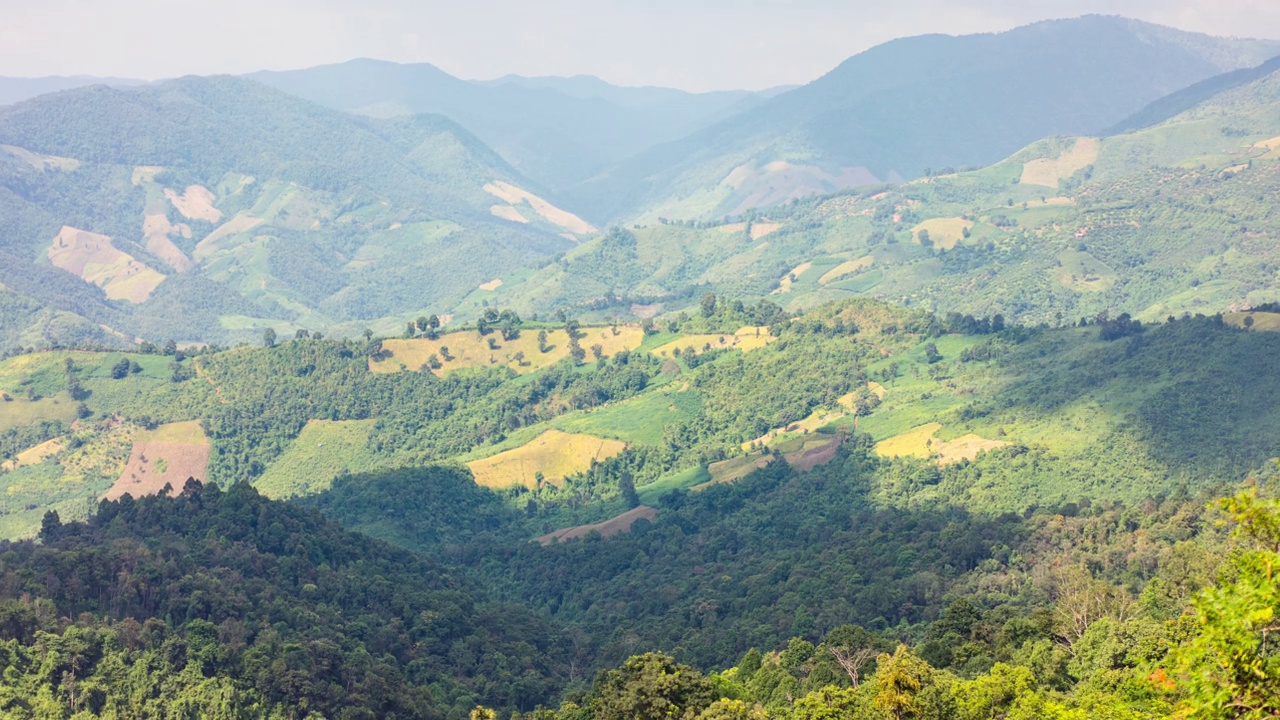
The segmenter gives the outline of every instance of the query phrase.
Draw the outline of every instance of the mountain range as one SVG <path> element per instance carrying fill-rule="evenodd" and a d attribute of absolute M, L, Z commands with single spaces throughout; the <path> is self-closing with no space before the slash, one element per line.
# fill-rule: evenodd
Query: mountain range
<path fill-rule="evenodd" d="M 1047 268 L 1031 273 L 1002 253 L 964 260 L 965 273 L 990 277 L 991 301 L 950 291 L 957 260 L 973 243 L 918 248 L 919 229 L 963 226 L 990 242 L 1012 230 L 1088 225 L 1077 212 L 1098 193 L 1086 183 L 1106 179 L 1126 193 L 1123 180 L 1273 137 L 1266 94 L 1242 97 L 1215 138 L 1165 132 L 1146 146 L 1119 133 L 1145 126 L 1176 125 L 1230 90 L 1270 78 L 1277 42 L 1212 38 L 1119 18 L 1088 16 L 987 35 L 910 37 L 867 50 L 807 86 L 762 93 L 692 93 L 659 88 L 619 88 L 590 77 L 461 81 L 430 65 L 400 65 L 370 60 L 244 77 L 191 77 L 136 86 L 89 86 L 43 95 L 0 109 L 0 171 L 5 195 L 0 242 L 6 343 L 129 342 L 139 338 L 232 343 L 263 331 L 390 332 L 425 313 L 462 323 L 501 301 L 527 315 L 564 310 L 598 316 L 677 311 L 707 290 L 782 299 L 794 307 L 851 291 L 1041 319 L 1109 306 L 1141 314 L 1184 305 L 1175 286 L 1133 296 L 1122 257 L 1088 260 L 1039 247 L 1035 266 L 1091 267 L 1102 280 L 1083 291 Z M 592 258 L 611 244 L 596 228 L 626 223 L 637 238 L 624 272 Z M 1229 305 L 1266 295 L 1266 288 L 1227 284 L 1206 302 Z M 1171 252 L 1172 275 L 1189 280 L 1200 260 Z M 1092 151 L 1093 138 L 1110 132 L 1129 155 Z M 893 223 L 881 224 L 886 181 L 895 181 Z M 871 216 L 841 220 L 829 208 L 853 203 Z M 857 278 L 828 276 L 843 263 L 864 263 Z M 1028 203 L 1048 203 L 1027 223 L 1015 217 Z M 807 291 L 806 273 L 816 267 L 826 279 Z M 782 204 L 836 193 L 813 207 Z M 185 308 L 182 323 L 169 321 L 174 306 Z M 1031 295 L 1006 294 L 1016 284 Z"/>

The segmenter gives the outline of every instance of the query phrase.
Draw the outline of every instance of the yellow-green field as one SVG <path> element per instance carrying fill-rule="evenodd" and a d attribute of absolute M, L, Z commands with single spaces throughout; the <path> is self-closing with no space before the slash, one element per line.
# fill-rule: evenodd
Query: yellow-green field
<path fill-rule="evenodd" d="M 736 349 L 746 352 L 761 348 L 777 339 L 769 334 L 767 328 L 745 327 L 733 334 L 718 334 L 688 335 L 655 348 L 652 352 L 661 357 L 673 357 L 677 348 L 683 353 L 692 352 L 697 355 L 709 349 Z"/>
<path fill-rule="evenodd" d="M 483 337 L 475 330 L 448 333 L 435 340 L 424 339 L 391 339 L 383 341 L 384 357 L 369 362 L 370 371 L 381 373 L 429 369 L 429 358 L 434 354 L 441 362 L 441 368 L 431 371 L 439 375 L 463 368 L 507 366 L 521 374 L 547 367 L 569 355 L 569 337 L 563 329 L 547 331 L 547 352 L 540 352 L 537 340 L 539 330 L 524 329 L 516 340 L 504 341 L 497 330 Z M 620 327 L 615 330 L 610 327 L 581 328 L 579 343 L 591 361 L 591 347 L 600 344 L 605 358 L 626 350 L 633 350 L 639 347 L 645 335 L 639 327 Z M 445 360 L 441 347 L 447 348 L 451 359 Z M 496 342 L 497 349 L 490 349 L 489 340 Z M 515 359 L 521 353 L 522 360 Z"/>
<path fill-rule="evenodd" d="M 308 422 L 298 436 L 254 484 L 257 490 L 271 499 L 301 496 L 323 492 L 331 486 L 334 479 L 346 473 L 360 472 L 373 469 L 376 462 L 368 448 L 369 435 L 376 421 L 371 419 L 358 421 L 341 421 L 313 420 Z"/>
<path fill-rule="evenodd" d="M 1226 323 L 1242 328 L 1247 327 L 1257 331 L 1280 332 L 1280 313 L 1262 312 L 1241 312 L 1237 313 L 1227 313 L 1222 317 Z M 1245 318 L 1251 318 L 1253 322 L 1246 324 Z"/>
<path fill-rule="evenodd" d="M 712 479 L 691 489 L 699 490 L 714 484 L 735 482 L 756 470 L 765 467 L 774 461 L 777 456 L 772 454 L 766 455 L 756 452 L 713 463 L 707 467 Z"/>
<path fill-rule="evenodd" d="M 59 420 L 69 423 L 77 418 L 76 404 L 66 392 L 32 402 L 9 391 L 11 401 L 0 401 L 0 432 L 27 425 L 40 420 Z"/>
<path fill-rule="evenodd" d="M 943 427 L 940 423 L 932 422 L 917 427 L 905 433 L 883 440 L 876 445 L 876 453 L 883 457 L 901 457 L 906 456 L 929 457 L 933 450 L 934 441 L 933 436 Z"/>
<path fill-rule="evenodd" d="M 882 441 L 876 445 L 876 453 L 883 457 L 899 457 L 910 456 L 924 458 L 934 457 L 940 463 L 945 464 L 974 459 L 981 452 L 1009 445 L 1008 442 L 985 439 L 973 433 L 948 441 L 934 437 L 944 427 L 939 423 L 933 422 L 914 428 L 907 432 Z"/>
<path fill-rule="evenodd" d="M 917 225 L 912 231 L 913 235 L 918 238 L 921 231 L 927 231 L 930 241 L 934 247 L 947 250 L 952 249 L 964 239 L 964 231 L 973 228 L 974 222 L 958 217 L 938 218 L 927 220 Z"/>
<path fill-rule="evenodd" d="M 872 255 L 868 255 L 855 260 L 846 261 L 838 265 L 827 272 L 819 278 L 819 285 L 824 285 L 841 279 L 848 275 L 864 270 L 871 267 L 874 261 Z"/>
<path fill-rule="evenodd" d="M 549 430 L 523 446 L 486 458 L 466 463 L 479 485 L 492 488 L 501 488 L 522 485 L 532 488 L 536 487 L 539 472 L 545 482 L 558 483 L 566 477 L 588 470 L 593 460 L 602 461 L 617 455 L 626 448 L 626 443 L 578 434 L 570 434 L 555 430 Z"/>

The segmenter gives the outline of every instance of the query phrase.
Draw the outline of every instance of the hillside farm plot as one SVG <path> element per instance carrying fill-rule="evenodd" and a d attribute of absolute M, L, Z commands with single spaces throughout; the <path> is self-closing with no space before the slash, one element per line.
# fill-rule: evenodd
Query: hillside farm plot
<path fill-rule="evenodd" d="M 690 353 L 699 354 L 708 350 L 723 349 L 735 349 L 747 352 L 761 348 L 776 340 L 766 329 L 756 328 L 744 328 L 733 334 L 711 334 L 682 336 L 656 348 L 652 352 L 661 357 L 675 357 L 677 349 L 682 354 Z"/>
<path fill-rule="evenodd" d="M 272 498 L 283 498 L 315 494 L 327 490 L 337 476 L 373 469 L 375 464 L 373 453 L 368 449 L 368 438 L 376 420 L 344 421 L 313 420 L 308 422 L 298 436 L 254 484 L 260 493 Z"/>
<path fill-rule="evenodd" d="M 383 356 L 369 360 L 370 370 L 377 373 L 426 370 L 442 375 L 462 368 L 506 366 L 522 374 L 545 368 L 569 356 L 569 337 L 563 329 L 547 331 L 546 345 L 539 348 L 537 329 L 523 329 L 517 339 L 505 341 L 496 330 L 482 337 L 476 330 L 448 333 L 436 339 L 390 339 L 383 342 Z M 615 329 L 611 327 L 581 327 L 579 343 L 590 361 L 593 346 L 599 345 L 605 358 L 640 347 L 645 335 L 640 328 L 619 326 Z M 441 367 L 433 368 L 431 362 L 432 355 L 439 361 Z"/>
<path fill-rule="evenodd" d="M 605 538 L 630 531 L 633 525 L 640 520 L 652 521 L 657 517 L 658 511 L 651 507 L 642 505 L 603 522 L 579 526 L 558 530 L 536 538 L 536 542 L 544 546 L 556 542 L 562 542 L 586 536 L 594 532 Z"/>
<path fill-rule="evenodd" d="M 1226 313 L 1223 317 L 1225 322 L 1236 327 L 1247 328 L 1258 331 L 1273 332 L 1280 332 L 1280 313 L 1266 312 L 1240 312 L 1238 313 Z"/>
<path fill-rule="evenodd" d="M 933 247 L 946 250 L 952 249 L 966 238 L 966 233 L 973 228 L 974 222 L 963 218 L 953 217 L 951 218 L 937 218 L 923 221 L 913 229 L 912 234 L 919 241 L 922 241 L 926 236 Z"/>
<path fill-rule="evenodd" d="M 544 482 L 559 483 L 566 477 L 589 470 L 593 461 L 600 462 L 620 454 L 627 447 L 624 442 L 553 430 L 549 430 L 523 446 L 483 459 L 466 463 L 479 485 L 492 488 L 503 488 L 520 485 L 536 489 L 540 477 Z"/>
<path fill-rule="evenodd" d="M 1077 172 L 1096 162 L 1098 158 L 1100 143 L 1097 138 L 1082 137 L 1076 138 L 1072 147 L 1063 151 L 1054 158 L 1041 158 L 1029 161 L 1023 167 L 1020 183 L 1024 185 L 1035 185 L 1057 189 L 1061 181 L 1069 178 Z"/>
<path fill-rule="evenodd" d="M 103 497 L 113 501 L 127 494 L 137 497 L 156 494 L 168 484 L 174 492 L 180 492 L 188 477 L 202 481 L 206 479 L 211 446 L 198 421 L 190 421 L 163 425 L 152 431 L 139 432 L 135 438 L 128 462 L 123 472 Z"/>
<path fill-rule="evenodd" d="M 563 431 L 616 439 L 631 443 L 658 445 L 667 427 L 674 426 L 698 416 L 702 409 L 702 398 L 698 391 L 678 388 L 672 384 L 626 400 L 601 407 L 554 422 L 555 426 Z"/>
<path fill-rule="evenodd" d="M 867 255 L 855 260 L 846 261 L 834 267 L 819 278 L 819 285 L 826 285 L 854 274 L 865 270 L 871 267 L 874 261 L 873 256 Z"/>
<path fill-rule="evenodd" d="M 138 303 L 145 301 L 159 284 L 164 281 L 165 276 L 139 261 L 132 256 L 114 247 L 110 237 L 65 226 L 51 242 L 46 254 L 51 264 L 102 288 L 108 298 Z"/>
<path fill-rule="evenodd" d="M 3 395 L 0 395 L 0 432 L 27 425 L 42 420 L 58 420 L 69 423 L 77 418 L 77 403 L 65 392 L 49 397 L 43 397 L 38 400 L 29 400 L 15 393 L 6 391 L 0 388 L 0 392 L 9 397 L 8 401 L 3 401 Z"/>
<path fill-rule="evenodd" d="M 907 432 L 887 439 L 877 444 L 875 449 L 877 454 L 883 457 L 905 457 L 934 458 L 940 465 L 975 459 L 979 453 L 1009 445 L 1009 442 L 985 439 L 975 434 L 968 434 L 950 441 L 934 437 L 943 427 L 940 423 L 932 422 L 917 427 Z"/>

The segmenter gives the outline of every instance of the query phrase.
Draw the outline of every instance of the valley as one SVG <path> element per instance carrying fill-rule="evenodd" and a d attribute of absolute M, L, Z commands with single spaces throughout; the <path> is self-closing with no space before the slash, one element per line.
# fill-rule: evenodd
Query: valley
<path fill-rule="evenodd" d="M 1280 42 L 1210 36 L 1119 17 L 1093 15 L 971 35 L 915 35 L 868 47 L 806 85 L 706 92 L 615 85 L 591 76 L 465 79 L 428 63 L 359 59 L 298 69 L 145 81 L 91 76 L 0 80 L 0 717 L 540 720 L 1262 719 L 1280 714 L 1280 657 L 1273 648 L 1280 538 L 1280 281 Z"/>

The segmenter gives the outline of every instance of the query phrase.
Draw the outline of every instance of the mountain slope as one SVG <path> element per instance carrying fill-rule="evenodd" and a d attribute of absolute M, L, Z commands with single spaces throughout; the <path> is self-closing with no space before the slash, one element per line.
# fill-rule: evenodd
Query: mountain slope
<path fill-rule="evenodd" d="M 851 58 L 827 75 L 685 139 L 650 150 L 568 193 L 575 207 L 612 222 L 635 217 L 717 217 L 827 189 L 921 175 L 928 169 L 990 164 L 1041 137 L 1099 132 L 1165 95 L 1222 72 L 1256 65 L 1280 51 L 1275 42 L 1217 39 L 1114 17 L 1088 16 L 1079 19 L 1043 22 L 998 34 L 961 36 L 925 36 L 892 41 Z"/>
<path fill-rule="evenodd" d="M 747 103 L 756 95 L 744 91 L 695 94 L 660 88 L 620 88 L 594 78 L 523 78 L 512 76 L 484 83 L 460 80 L 429 64 L 403 64 L 364 59 L 296 71 L 255 73 L 249 77 L 295 95 L 334 108 L 383 118 L 414 113 L 436 113 L 451 118 L 481 138 L 526 175 L 555 189 L 587 178 L 610 164 L 659 143 L 674 140 L 698 129 Z"/>
<path fill-rule="evenodd" d="M 496 275 L 537 264 L 574 244 L 562 234 L 591 228 L 528 191 L 531 185 L 480 141 L 447 118 L 425 115 L 376 121 L 329 110 L 242 78 L 189 78 L 130 89 L 91 87 L 45 96 L 0 110 L 0 189 L 8 198 L 0 212 L 1 250 L 20 260 L 0 268 L 0 283 L 46 307 L 85 318 L 79 333 L 47 339 L 102 340 L 101 324 L 125 336 L 220 341 L 260 334 L 263 327 L 329 329 L 402 314 L 407 317 L 466 294 Z M 60 268 L 57 283 L 29 283 L 33 265 Z M 174 302 L 203 310 L 182 320 L 168 311 Z M 64 289 L 71 282 L 90 285 L 88 299 Z"/>
<path fill-rule="evenodd" d="M 1256 67 L 1234 71 L 1210 78 L 1155 101 L 1138 112 L 1105 131 L 1104 135 L 1114 135 L 1150 127 L 1169 120 L 1222 93 L 1263 78 L 1280 69 L 1280 57 L 1276 57 Z"/>
<path fill-rule="evenodd" d="M 561 261 L 503 285 L 489 298 L 524 311 L 532 307 L 571 307 L 586 313 L 643 317 L 697 310 L 695 304 L 708 290 L 744 300 L 764 298 L 793 311 L 851 295 L 868 295 L 906 304 L 986 315 L 999 313 L 1022 322 L 1058 322 L 1111 310 L 1153 321 L 1184 313 L 1215 313 L 1280 300 L 1275 273 L 1280 226 L 1265 202 L 1280 189 L 1280 70 L 1221 93 L 1170 120 L 1143 130 L 1104 138 L 1082 136 L 1042 140 L 983 170 L 933 176 L 893 187 L 873 186 L 750 213 L 731 222 L 642 224 L 572 249 Z"/>

